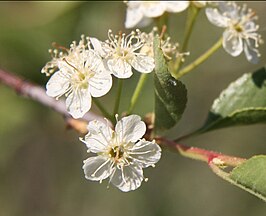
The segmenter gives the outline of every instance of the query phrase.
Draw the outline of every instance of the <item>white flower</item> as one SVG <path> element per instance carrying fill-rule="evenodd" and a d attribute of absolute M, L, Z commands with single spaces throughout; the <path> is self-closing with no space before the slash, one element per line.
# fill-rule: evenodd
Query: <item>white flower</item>
<path fill-rule="evenodd" d="M 91 38 L 91 41 L 94 48 L 106 61 L 107 66 L 109 70 L 113 73 L 113 75 L 119 78 L 128 78 L 132 76 L 132 66 L 136 70 L 142 73 L 148 73 L 152 72 L 155 66 L 153 58 L 137 51 L 145 44 L 141 36 L 141 32 L 137 29 L 136 32 L 132 31 L 129 35 L 125 36 L 127 35 L 121 33 L 118 35 L 113 35 L 111 30 L 108 31 L 108 37 L 109 39 L 104 42 L 99 41 L 95 38 Z"/>
<path fill-rule="evenodd" d="M 233 56 L 237 56 L 241 54 L 243 49 L 248 60 L 253 63 L 257 63 L 259 59 L 260 54 L 257 48 L 261 42 L 261 36 L 257 33 L 259 26 L 254 22 L 257 18 L 254 13 L 251 9 L 247 9 L 247 5 L 243 5 L 243 7 L 238 6 L 235 2 L 218 2 L 218 8 L 206 8 L 206 14 L 210 22 L 219 27 L 225 28 L 223 35 L 223 46 L 226 51 Z"/>
<path fill-rule="evenodd" d="M 146 128 L 145 123 L 136 115 L 132 115 L 122 118 L 116 125 L 114 131 L 102 122 L 96 120 L 89 123 L 88 128 L 89 133 L 85 136 L 85 140 L 80 140 L 85 143 L 88 148 L 88 151 L 97 154 L 97 156 L 91 157 L 84 161 L 83 167 L 86 178 L 93 181 L 100 181 L 100 183 L 105 179 L 109 177 L 111 183 L 122 191 L 126 192 L 137 189 L 141 184 L 144 178 L 142 169 L 151 166 L 158 162 L 161 156 L 161 148 L 154 142 L 147 141 L 144 139 L 139 139 L 145 134 Z"/>
<path fill-rule="evenodd" d="M 128 1 L 127 4 L 127 11 L 125 25 L 126 28 L 132 28 L 136 26 L 141 27 L 142 27 L 146 26 L 150 24 L 152 20 L 151 18 L 162 16 L 165 11 L 175 13 L 180 12 L 184 10 L 188 7 L 189 3 L 189 1 Z"/>
<path fill-rule="evenodd" d="M 180 53 L 178 50 L 179 43 L 172 44 L 170 41 L 172 39 L 169 37 L 168 36 L 165 40 L 161 39 L 161 43 L 160 41 L 162 51 L 165 57 L 170 60 L 170 59 L 175 58 L 175 59 L 179 58 L 182 60 L 184 60 L 184 56 L 189 54 L 188 52 L 184 53 Z M 143 32 L 142 35 L 142 37 L 145 42 L 144 46 L 141 48 L 140 53 L 144 53 L 152 57 L 154 57 L 153 48 L 153 44 L 154 38 L 157 34 L 158 36 L 158 28 L 156 27 L 154 27 L 152 31 L 149 33 L 148 34 Z"/>
<path fill-rule="evenodd" d="M 178 13 L 183 11 L 187 9 L 190 3 L 190 1 L 128 1 L 127 4 L 127 9 L 125 25 L 126 28 L 140 27 L 144 27 L 148 25 L 152 22 L 152 18 L 158 17 L 163 15 L 165 12 L 174 13 Z M 200 8 L 205 6 L 207 2 L 208 1 L 191 1 L 194 5 L 195 6 Z"/>
<path fill-rule="evenodd" d="M 56 60 L 56 65 L 58 69 L 51 77 L 46 86 L 47 92 L 46 90 L 47 95 L 57 98 L 57 99 L 63 95 L 66 95 L 66 104 L 68 112 L 75 118 L 79 118 L 89 111 L 91 107 L 91 96 L 95 97 L 99 97 L 105 95 L 110 89 L 112 85 L 112 78 L 109 71 L 108 73 L 105 68 L 101 58 L 95 51 L 90 48 L 89 40 L 88 37 L 87 42 L 83 36 L 78 46 L 74 41 L 72 44 L 68 54 L 61 57 Z"/>

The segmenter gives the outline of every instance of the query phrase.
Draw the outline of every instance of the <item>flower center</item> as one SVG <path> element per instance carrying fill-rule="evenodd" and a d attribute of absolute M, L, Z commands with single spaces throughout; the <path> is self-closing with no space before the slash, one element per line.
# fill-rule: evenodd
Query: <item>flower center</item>
<path fill-rule="evenodd" d="M 76 71 L 76 75 L 75 73 L 72 79 L 72 83 L 75 85 L 80 87 L 81 88 L 87 88 L 88 86 L 88 79 L 90 76 L 81 71 L 77 70 L 79 71 Z"/>
<path fill-rule="evenodd" d="M 118 40 L 115 54 L 116 56 L 125 59 L 123 60 L 127 60 L 129 59 L 131 55 L 130 56 L 130 51 L 128 46 L 125 42 L 124 34 L 123 36 L 121 32 L 119 35 L 119 36 Z"/>
<path fill-rule="evenodd" d="M 241 24 L 239 23 L 235 24 L 234 25 L 234 29 L 239 33 L 243 32 L 243 28 Z"/>
<path fill-rule="evenodd" d="M 69 66 L 73 68 L 75 72 L 72 76 L 71 81 L 72 79 L 72 85 L 76 86 L 80 88 L 88 88 L 88 80 L 94 76 L 96 74 L 93 71 L 88 68 L 81 68 L 76 67 L 70 63 L 65 59 L 64 60 Z"/>
<path fill-rule="evenodd" d="M 127 49 L 118 47 L 116 52 L 115 55 L 116 57 L 121 58 L 126 61 L 131 61 L 129 60 L 133 57 L 132 56 L 129 50 Z"/>
<path fill-rule="evenodd" d="M 126 57 L 128 53 L 129 53 L 127 49 L 122 49 L 124 48 L 118 50 L 118 55 L 122 57 Z"/>
<path fill-rule="evenodd" d="M 79 72 L 78 76 L 79 80 L 80 82 L 81 80 L 81 82 L 85 80 L 86 77 L 85 76 L 83 73 Z"/>
<path fill-rule="evenodd" d="M 116 161 L 117 161 L 121 158 L 123 157 L 124 153 L 125 152 L 123 147 L 121 146 L 115 146 L 115 147 L 110 149 L 109 153 L 110 157 L 114 158 L 115 160 Z"/>

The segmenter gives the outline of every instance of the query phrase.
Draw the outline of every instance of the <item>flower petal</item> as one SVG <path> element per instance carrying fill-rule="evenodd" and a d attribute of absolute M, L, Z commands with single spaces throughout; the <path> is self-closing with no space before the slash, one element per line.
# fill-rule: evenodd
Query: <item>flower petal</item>
<path fill-rule="evenodd" d="M 176 13 L 181 12 L 188 8 L 189 4 L 189 1 L 168 1 L 170 2 L 165 2 L 166 7 L 166 11 L 169 12 Z"/>
<path fill-rule="evenodd" d="M 131 116 L 124 117 L 119 121 L 117 123 L 115 127 L 115 131 L 117 135 L 118 134 L 120 141 L 129 142 L 135 142 L 139 139 L 145 134 L 146 130 L 146 126 L 145 124 L 138 115 L 129 115 Z"/>
<path fill-rule="evenodd" d="M 129 3 L 128 1 L 128 6 L 126 16 L 125 27 L 128 28 L 132 28 L 136 26 L 143 18 L 143 14 L 141 9 L 140 6 L 141 3 L 139 2 L 130 1 Z"/>
<path fill-rule="evenodd" d="M 238 20 L 239 18 L 239 8 L 237 4 L 235 2 L 231 1 L 220 1 L 218 2 L 217 2 L 219 10 L 221 14 L 225 14 L 225 16 L 232 20 Z"/>
<path fill-rule="evenodd" d="M 152 142 L 144 140 L 141 140 L 131 147 L 128 152 L 135 162 L 139 164 L 141 167 L 145 168 L 153 165 L 159 161 L 161 157 L 161 149 L 158 144 L 157 144 L 154 142 Z"/>
<path fill-rule="evenodd" d="M 244 50 L 246 57 L 248 61 L 254 64 L 257 64 L 259 62 L 259 58 L 260 54 L 258 50 L 255 47 L 254 41 L 253 44 L 252 44 L 251 40 L 246 40 L 246 42 L 244 44 Z"/>
<path fill-rule="evenodd" d="M 109 59 L 107 62 L 108 67 L 109 69 L 113 74 L 115 76 L 118 78 L 127 78 L 131 77 L 133 73 L 132 74 L 131 65 L 129 64 L 125 61 L 120 58 L 115 58 L 113 59 Z"/>
<path fill-rule="evenodd" d="M 223 46 L 226 51 L 227 52 L 231 55 L 235 57 L 236 56 L 240 55 L 243 50 L 243 42 L 241 38 L 237 35 L 234 34 L 236 33 L 230 30 L 226 30 L 223 34 Z"/>
<path fill-rule="evenodd" d="M 148 73 L 152 72 L 155 66 L 154 61 L 154 59 L 152 57 L 140 54 L 140 55 L 135 56 L 131 62 L 130 62 L 134 69 L 135 69 L 140 72 L 144 73 Z"/>
<path fill-rule="evenodd" d="M 68 89 L 70 84 L 69 79 L 62 71 L 56 71 L 51 77 L 46 85 L 46 92 L 48 96 L 55 97 L 62 95 L 62 94 L 66 93 L 67 89 Z"/>
<path fill-rule="evenodd" d="M 256 34 L 255 32 L 258 30 L 258 27 L 255 22 L 251 21 L 246 21 L 248 22 L 245 22 L 243 26 L 244 28 L 244 32 L 252 33 L 253 32 Z"/>
<path fill-rule="evenodd" d="M 142 28 L 147 26 L 151 24 L 153 20 L 153 18 L 145 17 L 143 17 L 140 22 L 135 26 L 141 28 Z"/>
<path fill-rule="evenodd" d="M 67 98 L 66 100 L 66 104 L 68 112 L 72 115 L 73 118 L 79 118 L 83 117 L 84 114 L 90 110 L 91 106 L 91 97 L 90 93 L 88 89 L 84 88 L 85 89 L 78 89 L 70 94 Z"/>
<path fill-rule="evenodd" d="M 111 139 L 113 131 L 108 125 L 96 120 L 89 122 L 88 126 L 87 128 L 89 132 L 88 133 L 85 137 L 85 141 L 84 141 L 89 150 L 90 151 L 94 153 L 98 153 L 106 151 L 106 149 Z"/>
<path fill-rule="evenodd" d="M 96 73 L 89 81 L 89 90 L 92 96 L 95 97 L 100 97 L 108 93 L 112 86 L 112 77 L 110 74 L 104 73 Z"/>
<path fill-rule="evenodd" d="M 140 188 L 141 183 L 143 180 L 143 171 L 141 167 L 139 166 L 134 165 L 130 165 L 128 166 L 122 166 L 124 167 L 114 169 L 113 173 L 110 178 L 111 183 L 121 190 L 121 191 L 126 192 L 137 189 L 139 186 Z"/>
<path fill-rule="evenodd" d="M 209 21 L 213 24 L 219 27 L 224 27 L 225 29 L 228 25 L 228 18 L 224 17 L 226 16 L 221 15 L 219 11 L 215 8 L 215 9 L 210 8 L 206 8 L 205 13 L 206 11 L 206 15 Z"/>
<path fill-rule="evenodd" d="M 100 156 L 95 156 L 97 157 L 91 157 L 84 161 L 83 169 L 85 174 L 85 178 L 94 181 L 101 181 L 106 178 L 109 177 L 112 170 L 111 168 L 112 162 L 108 158 Z"/>
<path fill-rule="evenodd" d="M 99 55 L 103 57 L 105 56 L 105 52 L 103 50 L 102 46 L 102 42 L 100 41 L 96 38 L 91 37 L 90 40 L 91 43 L 94 49 Z"/>
<path fill-rule="evenodd" d="M 144 15 L 144 16 L 152 18 L 162 16 L 165 11 L 165 3 L 161 2 L 144 2 L 146 3 L 142 3 L 142 11 Z"/>
<path fill-rule="evenodd" d="M 85 68 L 89 70 L 90 70 L 95 73 L 99 73 L 106 72 L 102 59 L 99 55 L 96 54 L 97 52 L 90 50 L 86 52 L 86 57 Z"/>

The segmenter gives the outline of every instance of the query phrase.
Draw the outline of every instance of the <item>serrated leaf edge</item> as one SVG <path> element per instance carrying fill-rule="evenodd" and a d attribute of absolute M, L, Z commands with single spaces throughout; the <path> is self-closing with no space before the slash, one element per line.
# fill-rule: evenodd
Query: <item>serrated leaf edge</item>
<path fill-rule="evenodd" d="M 230 174 L 231 176 L 231 174 L 234 170 L 239 169 L 240 166 L 244 165 L 244 164 L 249 162 L 249 160 L 247 160 L 240 165 L 236 167 L 229 173 L 228 178 L 232 181 L 231 183 L 241 188 L 258 197 L 261 199 L 266 202 L 266 196 L 265 196 L 257 191 L 255 191 L 250 188 L 243 185 L 239 183 L 239 181 L 231 179 Z M 261 156 L 265 157 L 265 155 L 257 155 L 250 158 L 250 159 L 259 157 Z"/>
<path fill-rule="evenodd" d="M 265 202 L 266 202 L 266 197 L 264 196 L 260 193 L 256 191 L 256 192 L 249 188 L 241 184 L 240 184 L 236 181 L 230 178 L 230 173 L 227 173 L 222 170 L 216 165 L 212 163 L 209 164 L 209 165 L 212 170 L 213 170 L 215 174 L 223 179 L 228 182 L 242 189 L 259 198 Z M 242 164 L 234 168 L 235 169 L 240 166 L 242 165 Z M 245 161 L 243 164 L 246 163 Z"/>

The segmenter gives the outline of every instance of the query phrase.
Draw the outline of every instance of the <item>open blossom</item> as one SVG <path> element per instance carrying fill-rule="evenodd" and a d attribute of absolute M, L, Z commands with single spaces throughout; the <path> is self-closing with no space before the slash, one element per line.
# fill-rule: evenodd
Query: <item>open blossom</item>
<path fill-rule="evenodd" d="M 125 25 L 126 28 L 132 28 L 137 26 L 140 27 L 144 27 L 148 25 L 152 22 L 152 18 L 158 17 L 163 15 L 166 12 L 172 13 L 176 13 L 181 12 L 187 9 L 190 3 L 190 1 L 129 1 L 127 3 L 127 11 Z M 207 1 L 191 1 L 197 7 L 203 7 L 205 6 Z"/>
<path fill-rule="evenodd" d="M 223 46 L 226 51 L 233 56 L 237 56 L 241 54 L 244 49 L 246 57 L 249 61 L 253 63 L 257 63 L 259 59 L 260 54 L 257 48 L 261 42 L 261 36 L 257 33 L 259 26 L 254 22 L 257 18 L 254 13 L 251 9 L 247 9 L 247 5 L 243 5 L 243 7 L 238 6 L 235 2 L 218 2 L 218 8 L 206 8 L 206 14 L 210 22 L 219 27 L 225 28 L 223 35 Z"/>
<path fill-rule="evenodd" d="M 111 71 L 113 75 L 119 78 L 128 78 L 132 76 L 132 67 L 137 71 L 144 73 L 148 73 L 152 72 L 155 66 L 153 58 L 145 54 L 139 52 L 140 48 L 144 46 L 145 42 L 141 37 L 141 33 L 137 28 L 136 32 L 132 31 L 129 35 L 126 35 L 121 33 L 118 35 L 113 35 L 111 30 L 108 31 L 108 37 L 109 39 L 104 42 L 102 42 L 95 38 L 91 38 L 91 41 L 95 50 L 97 50 L 100 55 L 106 60 L 107 67 Z"/>
<path fill-rule="evenodd" d="M 145 123 L 136 115 L 132 115 L 122 118 L 116 125 L 114 131 L 108 126 L 101 122 L 95 120 L 89 123 L 88 128 L 89 133 L 85 136 L 85 140 L 80 140 L 85 143 L 88 148 L 88 151 L 97 154 L 97 156 L 91 157 L 84 161 L 83 167 L 86 178 L 93 181 L 100 181 L 100 183 L 105 179 L 109 177 L 109 183 L 111 183 L 122 191 L 126 192 L 137 189 L 141 184 L 144 178 L 143 173 L 143 168 L 151 166 L 158 162 L 161 156 L 161 149 L 155 142 L 151 142 L 140 138 L 145 134 L 146 128 Z"/>
<path fill-rule="evenodd" d="M 58 98 L 64 95 L 66 96 L 66 106 L 68 111 L 74 118 L 78 118 L 82 117 L 85 113 L 89 111 L 91 107 L 91 96 L 95 97 L 99 97 L 105 95 L 110 89 L 112 85 L 112 78 L 109 72 L 105 68 L 101 58 L 95 51 L 91 49 L 89 41 L 90 40 L 83 37 L 77 46 L 74 41 L 71 45 L 70 49 L 67 54 L 62 54 L 59 58 L 53 59 L 55 67 L 58 69 L 51 77 L 48 82 L 46 86 L 47 92 L 46 90 L 47 95 L 53 97 Z"/>
<path fill-rule="evenodd" d="M 184 59 L 184 56 L 190 54 L 188 53 L 180 53 L 178 50 L 179 43 L 172 44 L 170 41 L 172 39 L 169 37 L 168 36 L 165 40 L 161 39 L 161 48 L 164 55 L 169 60 L 173 58 L 178 59 L 178 58 L 183 59 Z M 153 48 L 153 44 L 154 38 L 157 34 L 158 36 L 158 28 L 156 27 L 154 27 L 152 31 L 149 33 L 148 34 L 143 32 L 142 35 L 143 40 L 145 41 L 145 45 L 141 48 L 140 52 L 143 53 L 144 53 L 152 57 L 154 57 Z"/>

